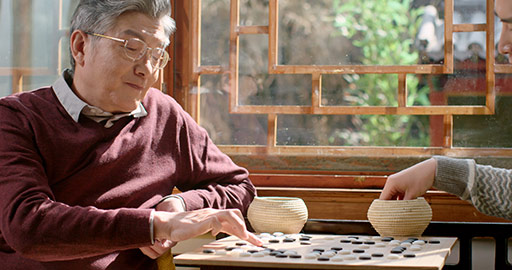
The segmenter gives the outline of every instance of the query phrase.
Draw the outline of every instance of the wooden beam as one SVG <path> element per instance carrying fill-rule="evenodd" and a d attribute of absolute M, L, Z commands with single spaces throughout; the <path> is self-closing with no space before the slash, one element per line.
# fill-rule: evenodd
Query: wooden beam
<path fill-rule="evenodd" d="M 444 115 L 448 114 L 459 115 L 488 115 L 493 113 L 487 106 L 474 106 L 470 105 L 466 106 L 456 105 L 424 106 L 393 107 L 389 106 L 324 106 L 312 108 L 311 106 L 296 106 L 264 105 L 240 105 L 232 108 L 231 113 L 250 114 L 266 114 L 270 113 L 281 114 L 311 114 L 312 110 L 316 115 L 387 115 L 391 114 L 398 115 Z"/>

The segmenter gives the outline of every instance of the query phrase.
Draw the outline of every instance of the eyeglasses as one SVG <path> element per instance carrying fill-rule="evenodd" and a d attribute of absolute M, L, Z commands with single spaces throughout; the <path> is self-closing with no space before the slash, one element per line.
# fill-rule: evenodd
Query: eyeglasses
<path fill-rule="evenodd" d="M 161 69 L 165 67 L 169 60 L 169 54 L 162 48 L 152 48 L 148 47 L 146 43 L 138 38 L 122 39 L 109 36 L 101 34 L 90 32 L 85 32 L 86 34 L 108 39 L 115 41 L 120 42 L 124 44 L 124 52 L 126 56 L 134 62 L 140 59 L 149 52 L 150 54 L 150 61 L 153 67 L 157 69 Z"/>

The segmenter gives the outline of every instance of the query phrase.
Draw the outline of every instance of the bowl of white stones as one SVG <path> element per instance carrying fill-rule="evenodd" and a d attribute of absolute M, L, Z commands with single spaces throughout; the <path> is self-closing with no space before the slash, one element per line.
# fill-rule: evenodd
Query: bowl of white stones
<path fill-rule="evenodd" d="M 376 231 L 382 236 L 403 237 L 420 236 L 429 224 L 432 217 L 432 209 L 426 200 L 422 197 L 418 197 L 417 199 L 411 200 L 383 200 L 377 199 L 373 201 L 368 210 L 367 215 L 369 221 Z"/>
<path fill-rule="evenodd" d="M 258 233 L 268 233 L 281 232 L 287 234 L 295 234 L 301 231 L 308 218 L 308 210 L 303 200 L 295 197 L 255 197 L 253 201 L 249 206 L 247 216 L 251 226 Z"/>

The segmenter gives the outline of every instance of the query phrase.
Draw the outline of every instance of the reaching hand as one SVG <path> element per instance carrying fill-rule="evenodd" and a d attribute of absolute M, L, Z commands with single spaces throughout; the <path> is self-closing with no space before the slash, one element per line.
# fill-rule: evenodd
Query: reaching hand
<path fill-rule="evenodd" d="M 389 176 L 384 187 L 379 199 L 389 200 L 392 199 L 402 199 L 407 200 L 414 199 L 425 194 L 427 190 L 431 188 L 434 182 L 434 179 L 437 163 L 435 159 L 431 158 L 392 175 Z"/>
<path fill-rule="evenodd" d="M 171 248 L 177 244 L 176 242 L 172 242 L 168 240 L 162 240 L 164 241 L 156 240 L 155 239 L 155 244 L 151 246 L 145 247 L 140 248 L 141 252 L 147 256 L 153 259 L 155 259 L 161 256 L 162 255 Z"/>
<path fill-rule="evenodd" d="M 162 239 L 164 240 L 155 239 L 155 244 L 151 246 L 139 248 L 143 254 L 153 259 L 160 257 L 162 255 L 177 244 L 177 242 L 173 242 L 168 240 Z M 185 210 L 183 207 L 182 202 L 177 198 L 172 198 L 172 197 L 160 203 L 156 207 L 156 211 L 180 212 L 184 212 Z"/>
<path fill-rule="evenodd" d="M 175 242 L 183 241 L 206 233 L 211 231 L 214 236 L 221 232 L 236 236 L 241 239 L 258 246 L 262 246 L 263 242 L 253 234 L 247 231 L 243 217 L 241 213 L 238 209 L 232 209 L 220 210 L 207 208 L 198 210 L 186 212 L 176 213 L 163 212 L 159 211 L 155 212 L 155 237 L 158 239 L 166 239 Z"/>

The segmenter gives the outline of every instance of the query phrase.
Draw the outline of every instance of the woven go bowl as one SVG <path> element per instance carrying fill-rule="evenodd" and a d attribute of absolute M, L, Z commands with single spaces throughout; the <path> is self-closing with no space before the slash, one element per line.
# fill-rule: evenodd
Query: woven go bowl
<path fill-rule="evenodd" d="M 382 236 L 402 237 L 419 236 L 422 234 L 431 221 L 432 215 L 431 207 L 423 197 L 412 200 L 381 200 L 377 199 L 373 201 L 368 210 L 367 215 L 368 219 L 377 232 Z"/>
<path fill-rule="evenodd" d="M 253 229 L 258 233 L 266 232 L 267 233 L 282 232 L 288 234 L 295 234 L 301 231 L 308 218 L 308 210 L 303 200 L 295 197 L 255 197 L 248 209 L 247 217 Z"/>

